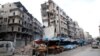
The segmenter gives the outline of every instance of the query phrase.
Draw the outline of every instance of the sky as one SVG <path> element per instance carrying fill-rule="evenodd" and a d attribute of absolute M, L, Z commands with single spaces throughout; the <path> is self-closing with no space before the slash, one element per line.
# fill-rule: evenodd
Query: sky
<path fill-rule="evenodd" d="M 100 24 L 100 0 L 52 0 L 65 11 L 67 15 L 75 21 L 77 21 L 80 27 L 84 29 L 84 31 L 86 31 L 90 33 L 93 37 L 95 37 L 99 36 L 99 27 L 98 27 Z M 29 12 L 30 13 L 42 23 L 41 12 L 41 4 L 47 1 L 48 0 L 0 0 L 0 4 L 4 4 L 10 2 L 10 3 L 13 2 L 20 1 L 26 8 Z"/>

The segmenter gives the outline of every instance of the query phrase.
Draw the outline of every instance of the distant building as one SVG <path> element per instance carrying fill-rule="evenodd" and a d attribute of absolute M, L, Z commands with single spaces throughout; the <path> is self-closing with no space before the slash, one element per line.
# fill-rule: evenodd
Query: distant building
<path fill-rule="evenodd" d="M 68 28 L 68 36 L 74 39 L 77 39 L 84 38 L 84 30 L 81 28 L 79 26 L 77 22 L 72 20 L 70 17 L 68 20 L 68 26 L 67 24 Z"/>
<path fill-rule="evenodd" d="M 42 38 L 44 34 L 43 27 L 41 23 L 35 18 L 33 20 L 33 25 L 32 23 L 33 27 L 33 34 L 34 40 Z"/>
<path fill-rule="evenodd" d="M 75 38 L 75 27 L 74 22 L 70 17 L 68 20 L 68 26 L 67 24 L 68 28 L 68 36 L 72 38 Z"/>
<path fill-rule="evenodd" d="M 84 39 L 84 30 L 81 28 L 79 28 L 79 30 L 80 38 Z"/>
<path fill-rule="evenodd" d="M 84 37 L 87 42 L 92 42 L 93 41 L 92 34 L 91 36 L 89 32 L 84 32 Z"/>
<path fill-rule="evenodd" d="M 74 36 L 75 38 L 73 39 L 79 39 L 80 37 L 80 28 L 77 22 L 75 20 L 74 23 Z"/>

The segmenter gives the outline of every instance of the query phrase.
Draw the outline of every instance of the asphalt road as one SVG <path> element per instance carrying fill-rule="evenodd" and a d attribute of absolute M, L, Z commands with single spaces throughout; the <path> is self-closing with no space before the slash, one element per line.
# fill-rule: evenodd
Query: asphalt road
<path fill-rule="evenodd" d="M 92 49 L 91 46 L 85 46 L 83 47 L 79 47 L 73 50 L 67 51 L 64 52 L 59 54 L 53 55 L 47 55 L 50 56 L 100 56 L 100 49 Z"/>

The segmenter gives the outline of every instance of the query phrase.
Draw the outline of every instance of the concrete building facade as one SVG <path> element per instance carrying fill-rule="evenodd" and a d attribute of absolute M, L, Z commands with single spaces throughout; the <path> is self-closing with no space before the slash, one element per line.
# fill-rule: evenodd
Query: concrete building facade
<path fill-rule="evenodd" d="M 46 2 L 42 4 L 41 3 L 41 8 L 42 18 L 43 24 L 45 27 L 46 28 L 54 26 L 52 27 L 54 27 L 51 33 L 55 32 L 54 33 L 54 35 L 55 37 L 60 36 L 68 36 L 68 31 L 67 22 L 68 18 L 69 18 L 63 10 L 56 4 L 51 0 L 48 0 L 48 2 Z"/>
<path fill-rule="evenodd" d="M 84 32 L 84 37 L 87 42 L 92 42 L 93 41 L 92 34 L 91 36 L 89 32 Z"/>
<path fill-rule="evenodd" d="M 75 38 L 75 27 L 74 22 L 70 17 L 68 20 L 68 26 L 67 24 L 68 28 L 68 36 L 71 38 Z"/>
<path fill-rule="evenodd" d="M 34 36 L 35 35 L 34 32 L 39 31 L 39 33 L 41 36 L 40 31 L 42 33 L 41 29 L 42 29 L 40 25 L 41 25 L 39 21 L 36 21 L 36 18 L 33 17 L 23 5 L 19 2 L 16 2 L 12 3 L 7 3 L 3 5 L 2 4 L 2 8 L 0 8 L 1 13 L 0 14 L 1 15 L 0 18 L 0 40 L 4 40 L 11 41 L 15 42 L 17 46 L 22 45 L 22 44 L 25 45 L 34 39 L 33 35 Z M 33 28 L 38 27 L 35 29 Z"/>
<path fill-rule="evenodd" d="M 70 18 L 68 20 L 68 26 L 67 24 L 68 28 L 68 36 L 73 39 L 78 39 L 82 37 L 85 37 L 83 36 L 84 34 L 84 30 L 79 27 L 78 22 L 74 21 Z"/>
<path fill-rule="evenodd" d="M 80 30 L 79 32 L 80 28 L 77 22 L 75 20 L 74 22 L 74 35 L 75 39 L 79 39 L 80 37 Z"/>
<path fill-rule="evenodd" d="M 33 25 L 32 23 L 33 27 L 33 34 L 34 40 L 42 38 L 44 34 L 43 27 L 41 23 L 35 18 L 33 20 Z"/>
<path fill-rule="evenodd" d="M 85 39 L 84 34 L 84 30 L 81 28 L 79 28 L 79 35 L 81 39 Z"/>
<path fill-rule="evenodd" d="M 44 32 L 45 36 L 54 37 L 60 36 L 69 37 L 73 39 L 80 39 L 80 38 L 84 39 L 84 30 L 81 28 L 80 27 L 78 24 L 79 23 L 75 21 L 67 15 L 66 14 L 58 5 L 51 0 L 48 0 L 48 1 L 42 4 L 41 5 L 41 9 L 42 19 L 44 27 Z"/>

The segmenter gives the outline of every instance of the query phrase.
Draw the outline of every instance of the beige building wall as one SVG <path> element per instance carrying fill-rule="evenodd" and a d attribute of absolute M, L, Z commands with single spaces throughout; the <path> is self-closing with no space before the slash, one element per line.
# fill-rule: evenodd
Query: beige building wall
<path fill-rule="evenodd" d="M 52 26 L 54 26 L 55 31 L 52 32 L 55 32 L 56 36 L 59 35 L 63 34 L 67 36 L 68 35 L 68 31 L 66 30 L 68 30 L 67 25 L 67 16 L 63 10 L 52 1 L 50 0 L 47 1 L 49 2 L 44 3 L 41 5 L 41 9 L 42 17 L 43 25 L 47 27 Z"/>

